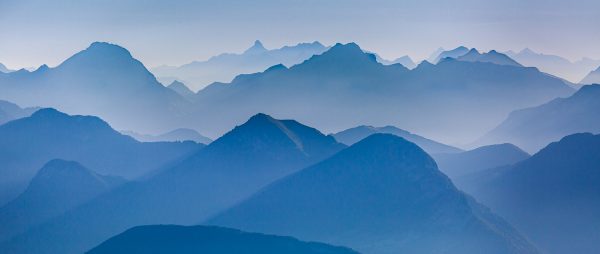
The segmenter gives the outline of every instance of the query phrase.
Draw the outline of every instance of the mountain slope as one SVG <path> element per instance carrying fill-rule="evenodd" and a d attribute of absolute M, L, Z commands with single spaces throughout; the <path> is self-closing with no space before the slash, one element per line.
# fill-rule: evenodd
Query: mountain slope
<path fill-rule="evenodd" d="M 115 177 L 99 175 L 76 162 L 60 160 L 56 159 L 48 162 L 40 169 L 30 183 L 26 190 L 14 200 L 0 208 L 0 242 L 6 240 L 11 236 L 23 232 L 28 228 L 52 217 L 59 215 L 68 210 L 80 204 L 125 182 L 125 180 L 119 177 Z"/>
<path fill-rule="evenodd" d="M 195 93 L 189 89 L 186 85 L 179 81 L 175 80 L 168 86 L 167 87 L 177 93 L 181 96 L 185 98 L 192 98 Z"/>
<path fill-rule="evenodd" d="M 562 254 L 573 253 L 590 254 L 600 252 L 600 246 L 596 243 L 600 241 L 600 181 L 600 136 L 587 133 L 571 135 L 549 145 L 528 159 L 509 167 L 497 169 L 475 175 L 464 185 L 466 190 L 505 218 L 531 239 L 537 246 L 551 254 Z"/>
<path fill-rule="evenodd" d="M 178 164 L 142 181 L 128 183 L 85 204 L 0 246 L 7 253 L 80 253 L 95 246 L 105 239 L 134 226 L 149 224 L 190 224 L 206 218 L 246 198 L 269 183 L 332 155 L 345 147 L 330 137 L 292 120 L 277 120 L 267 115 L 257 114 L 244 123 L 213 142 L 201 151 Z M 57 247 L 56 242 L 64 243 Z"/>
<path fill-rule="evenodd" d="M 600 60 L 594 60 L 586 58 L 574 62 L 559 56 L 534 52 L 533 50 L 526 48 L 517 53 L 510 51 L 505 53 L 510 57 L 520 63 L 526 66 L 535 67 L 539 68 L 542 71 L 569 80 L 570 82 L 577 83 L 588 73 L 595 68 L 600 65 Z"/>
<path fill-rule="evenodd" d="M 302 242 L 294 238 L 254 233 L 248 233 L 233 229 L 204 226 L 190 226 L 158 225 L 156 226 L 141 226 L 130 229 L 109 239 L 86 253 L 90 254 L 135 253 L 145 253 L 168 254 L 172 253 L 187 254 L 197 253 L 214 254 L 277 254 L 281 253 L 292 254 L 358 254 L 347 248 L 331 246 L 326 244 L 311 242 Z"/>
<path fill-rule="evenodd" d="M 469 51 L 469 49 L 463 46 L 460 46 L 452 50 L 444 51 L 441 52 L 435 57 L 433 62 L 431 63 L 438 63 L 442 60 L 446 58 L 453 58 L 455 59 L 468 53 Z"/>
<path fill-rule="evenodd" d="M 518 162 L 526 159 L 531 156 L 516 146 L 507 143 L 505 144 L 499 144 L 480 147 L 475 149 L 458 153 L 454 153 L 432 154 L 441 171 L 454 180 L 463 176 L 473 174 L 485 170 L 507 165 L 511 165 Z"/>
<path fill-rule="evenodd" d="M 169 132 L 157 135 L 139 134 L 134 132 L 130 132 L 124 131 L 123 134 L 131 136 L 137 140 L 144 142 L 164 142 L 187 141 L 192 141 L 204 144 L 208 144 L 213 141 L 211 139 L 200 134 L 196 131 L 192 129 L 179 128 Z"/>
<path fill-rule="evenodd" d="M 30 115 L 37 110 L 39 109 L 37 108 L 22 108 L 15 104 L 7 101 L 0 100 L 0 125 L 4 124 L 5 123 L 19 118 L 26 117 Z"/>
<path fill-rule="evenodd" d="M 236 227 L 247 231 L 289 235 L 305 239 L 344 245 L 365 253 L 538 253 L 535 249 L 504 221 L 455 188 L 449 179 L 438 170 L 434 161 L 419 147 L 399 137 L 388 134 L 375 134 L 327 159 L 270 185 L 249 199 L 209 220 L 210 224 Z"/>
<path fill-rule="evenodd" d="M 509 142 L 525 149 L 526 151 L 533 152 L 537 151 L 551 142 L 558 140 L 564 136 L 575 133 L 582 132 L 589 132 L 596 133 L 600 132 L 600 85 L 588 85 L 581 88 L 573 95 L 569 97 L 556 99 L 539 106 L 515 111 L 510 114 L 508 118 L 495 128 L 480 139 L 477 143 L 482 144 L 505 142 Z"/>
<path fill-rule="evenodd" d="M 586 75 L 583 80 L 580 81 L 580 84 L 600 84 L 600 67 L 599 67 L 587 75 Z"/>
<path fill-rule="evenodd" d="M 116 45 L 100 42 L 94 42 L 86 49 L 73 55 L 55 68 L 50 68 L 44 65 L 33 72 L 19 71 L 0 76 L 0 99 L 5 99 L 23 106 L 31 106 L 52 107 L 71 114 L 96 115 L 106 120 L 118 129 L 124 129 L 142 132 L 161 132 L 175 128 L 178 118 L 185 110 L 189 106 L 189 102 L 171 90 L 161 85 L 149 71 L 125 49 Z"/>
<path fill-rule="evenodd" d="M 351 145 L 375 133 L 384 133 L 396 135 L 416 144 L 428 153 L 430 154 L 439 153 L 454 153 L 463 151 L 458 148 L 439 143 L 401 129 L 391 126 L 380 127 L 366 126 L 363 125 L 332 134 L 336 140 L 347 145 Z"/>
<path fill-rule="evenodd" d="M 192 142 L 180 143 L 141 143 L 112 129 L 107 123 L 96 117 L 90 116 L 73 116 L 65 114 L 53 109 L 40 109 L 29 117 L 18 119 L 0 126 L 0 182 L 0 195 L 5 202 L 15 197 L 24 190 L 27 184 L 41 167 L 48 161 L 56 158 L 77 161 L 87 167 L 92 168 L 99 173 L 134 178 L 158 169 L 168 163 L 185 157 L 203 147 Z"/>
<path fill-rule="evenodd" d="M 230 82 L 237 75 L 247 73 L 252 73 L 264 70 L 273 65 L 282 64 L 286 66 L 292 66 L 301 62 L 309 58 L 313 55 L 323 53 L 327 48 L 318 42 L 308 43 L 301 43 L 294 46 L 285 46 L 281 48 L 269 50 L 265 49 L 260 41 L 255 41 L 254 45 L 241 54 L 222 54 L 211 58 L 205 61 L 197 61 L 177 67 L 165 66 L 160 66 L 151 70 L 157 75 L 161 81 L 170 82 L 174 79 L 180 80 L 189 86 L 192 90 L 196 91 L 214 82 Z"/>
<path fill-rule="evenodd" d="M 477 62 L 445 61 L 435 65 L 424 62 L 411 71 L 400 65 L 383 65 L 377 62 L 374 55 L 365 53 L 358 45 L 351 43 L 345 45 L 337 44 L 323 54 L 314 56 L 301 64 L 289 68 L 279 65 L 260 73 L 238 76 L 230 84 L 215 83 L 197 93 L 194 109 L 188 120 L 191 126 L 198 126 L 198 130 L 210 136 L 219 136 L 224 128 L 238 123 L 258 112 L 264 112 L 277 117 L 292 118 L 312 125 L 326 132 L 331 132 L 357 125 L 399 125 L 432 139 L 446 143 L 462 143 L 471 142 L 502 121 L 508 113 L 516 109 L 540 104 L 560 96 L 569 96 L 574 91 L 564 81 L 540 72 L 536 69 Z"/>

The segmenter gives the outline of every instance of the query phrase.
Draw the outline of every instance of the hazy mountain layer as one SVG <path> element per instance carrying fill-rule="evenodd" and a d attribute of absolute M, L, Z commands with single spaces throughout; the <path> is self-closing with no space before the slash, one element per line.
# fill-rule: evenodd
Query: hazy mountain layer
<path fill-rule="evenodd" d="M 583 79 L 585 75 L 600 65 L 600 60 L 596 60 L 585 58 L 574 62 L 559 56 L 548 54 L 544 54 L 535 52 L 530 49 L 526 48 L 517 53 L 512 51 L 506 52 L 506 54 L 520 63 L 526 66 L 532 67 L 536 67 L 542 71 L 569 80 L 570 82 L 577 83 Z"/>
<path fill-rule="evenodd" d="M 388 134 L 375 134 L 315 165 L 302 170 L 268 186 L 249 199 L 211 219 L 208 223 L 257 232 L 285 235 L 347 246 L 364 253 L 454 253 L 458 254 L 479 253 L 538 253 L 535 248 L 504 221 L 455 188 L 449 179 L 438 170 L 432 158 L 416 145 L 396 136 Z"/>

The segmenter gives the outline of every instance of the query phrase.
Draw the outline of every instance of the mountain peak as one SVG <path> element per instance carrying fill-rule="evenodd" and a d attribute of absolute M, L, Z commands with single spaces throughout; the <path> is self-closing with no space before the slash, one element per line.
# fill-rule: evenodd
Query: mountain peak
<path fill-rule="evenodd" d="M 64 117 L 68 116 L 68 115 L 53 108 L 42 108 L 33 113 L 30 117 L 33 118 L 49 118 Z"/>
<path fill-rule="evenodd" d="M 132 58 L 130 52 L 126 49 L 118 45 L 109 43 L 107 42 L 93 42 L 85 51 L 90 52 L 94 52 L 106 54 L 117 54 L 126 56 Z"/>
<path fill-rule="evenodd" d="M 365 67 L 365 63 L 369 62 L 371 63 L 378 64 L 378 63 L 374 54 L 364 52 L 356 43 L 350 43 L 344 44 L 340 43 L 336 43 L 334 46 L 320 55 L 315 55 L 301 64 L 293 67 L 299 67 L 305 65 L 306 62 L 319 63 L 324 65 L 333 66 L 337 68 L 341 67 L 342 65 L 346 67 L 359 68 Z"/>
<path fill-rule="evenodd" d="M 245 54 L 253 54 L 262 53 L 268 50 L 264 47 L 264 46 L 260 40 L 256 40 L 253 45 L 253 46 L 247 49 L 244 53 Z"/>

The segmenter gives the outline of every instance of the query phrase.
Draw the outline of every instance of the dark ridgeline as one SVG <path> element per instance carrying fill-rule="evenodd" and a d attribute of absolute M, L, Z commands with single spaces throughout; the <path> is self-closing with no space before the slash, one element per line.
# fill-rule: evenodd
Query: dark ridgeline
<path fill-rule="evenodd" d="M 550 143 L 558 140 L 567 135 L 580 132 L 600 133 L 600 85 L 595 84 L 581 87 L 576 93 L 569 97 L 565 98 L 558 98 L 542 105 L 515 111 L 510 114 L 508 118 L 495 128 L 477 141 L 478 144 L 494 143 L 501 142 L 510 142 L 524 149 L 529 152 L 536 152 Z"/>
<path fill-rule="evenodd" d="M 209 135 L 219 135 L 226 126 L 230 126 L 258 112 L 264 112 L 274 115 L 290 117 L 310 124 L 324 131 L 340 130 L 348 126 L 371 125 L 398 125 L 438 141 L 449 143 L 469 142 L 479 137 L 502 121 L 508 113 L 516 109 L 538 105 L 560 96 L 570 96 L 574 90 L 564 81 L 541 72 L 534 68 L 447 59 L 436 65 L 425 62 L 411 70 L 399 65 L 383 65 L 377 62 L 374 55 L 366 53 L 354 43 L 338 44 L 322 54 L 314 56 L 300 64 L 287 68 L 281 65 L 274 66 L 261 73 L 239 75 L 230 83 L 214 83 L 196 94 L 194 110 L 188 121 L 193 126 L 199 126 L 200 131 Z"/>
<path fill-rule="evenodd" d="M 313 242 L 305 242 L 289 237 L 242 232 L 238 230 L 218 227 L 204 226 L 191 226 L 157 225 L 155 226 L 141 226 L 135 227 L 109 239 L 86 253 L 93 254 L 138 253 L 170 254 L 174 253 L 185 254 L 284 254 L 359 254 L 351 249 Z"/>
<path fill-rule="evenodd" d="M 455 153 L 462 152 L 461 149 L 443 144 L 420 136 L 398 128 L 393 126 L 376 127 L 362 125 L 332 134 L 336 140 L 347 145 L 351 145 L 375 133 L 384 133 L 396 135 L 416 144 L 428 153 L 430 154 L 443 153 Z"/>
<path fill-rule="evenodd" d="M 32 226 L 36 225 L 48 219 L 62 214 L 70 209 L 114 188 L 119 185 L 125 183 L 125 179 L 119 177 L 99 175 L 76 162 L 54 159 L 45 164 L 37 173 L 28 186 L 26 190 L 15 199 L 4 206 L 0 208 L 0 242 L 8 239 L 17 234 L 22 233 Z"/>
<path fill-rule="evenodd" d="M 465 190 L 505 218 L 543 250 L 551 254 L 565 254 L 574 253 L 587 254 L 600 253 L 600 234 L 598 234 L 600 227 L 600 162 L 600 135 L 586 133 L 571 135 L 549 145 L 528 159 L 509 167 L 504 167 L 473 175 L 462 184 Z"/>
<path fill-rule="evenodd" d="M 329 158 L 269 185 L 252 197 L 209 220 L 209 224 L 238 228 L 247 231 L 281 235 L 288 235 L 302 239 L 318 241 L 347 246 L 363 253 L 453 253 L 459 254 L 478 253 L 538 253 L 536 249 L 508 224 L 471 198 L 456 189 L 448 178 L 438 170 L 434 160 L 417 146 L 399 137 L 388 134 L 374 134 Z"/>
<path fill-rule="evenodd" d="M 513 164 L 526 159 L 531 156 L 518 147 L 508 143 L 480 147 L 475 149 L 458 153 L 444 153 L 432 154 L 440 169 L 443 172 L 455 181 L 459 178 L 485 170 Z"/>
<path fill-rule="evenodd" d="M 125 49 L 119 46 L 102 42 L 94 42 L 86 49 L 69 58 L 55 68 L 50 68 L 44 65 L 32 73 L 24 70 L 0 76 L 0 93 L 2 98 L 23 106 L 31 106 L 52 107 L 71 114 L 95 115 L 109 122 L 117 129 L 134 130 L 146 133 L 163 132 L 177 127 L 177 119 L 192 105 L 178 94 L 160 84 L 148 70 Z"/>
<path fill-rule="evenodd" d="M 257 114 L 242 125 L 238 126 L 197 153 L 177 165 L 142 181 L 128 183 L 21 235 L 0 246 L 7 253 L 80 253 L 95 246 L 104 240 L 133 226 L 151 224 L 190 224 L 199 222 L 218 212 L 235 204 L 248 197 L 264 186 L 278 179 L 326 158 L 343 149 L 345 145 L 336 142 L 333 137 L 323 135 L 317 130 L 303 125 L 293 120 L 277 120 L 265 114 Z"/>
<path fill-rule="evenodd" d="M 114 130 L 105 122 L 99 118 L 92 116 L 67 115 L 54 109 L 40 109 L 30 116 L 9 122 L 0 126 L 0 183 L 0 195 L 4 204 L 21 193 L 40 168 L 49 160 L 56 159 L 74 160 L 91 169 L 101 174 L 115 175 L 131 179 L 159 169 L 169 163 L 184 158 L 202 148 L 202 145 L 191 142 L 177 142 L 141 143 L 128 136 L 123 135 Z"/>

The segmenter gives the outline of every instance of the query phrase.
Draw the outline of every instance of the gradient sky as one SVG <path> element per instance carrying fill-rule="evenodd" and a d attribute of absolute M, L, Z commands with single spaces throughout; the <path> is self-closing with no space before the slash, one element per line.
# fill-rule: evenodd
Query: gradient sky
<path fill-rule="evenodd" d="M 56 1 L 0 0 L 0 62 L 13 69 L 44 64 L 55 66 L 77 51 L 81 50 L 94 41 L 109 41 L 126 47 L 147 66 L 152 67 L 163 64 L 178 65 L 195 60 L 202 60 L 223 52 L 240 52 L 251 45 L 255 39 L 260 39 L 268 49 L 301 42 L 320 41 L 325 44 L 355 41 L 365 49 L 376 52 L 389 59 L 407 54 L 418 60 L 425 58 L 438 47 L 451 48 L 461 45 L 487 50 L 519 50 L 526 47 L 546 53 L 561 55 L 573 60 L 583 57 L 600 58 L 600 0 L 561 1 L 557 0 L 459 0 L 361 1 L 355 0 L 335 1 L 317 0 L 175 1 L 88 0 Z"/>

